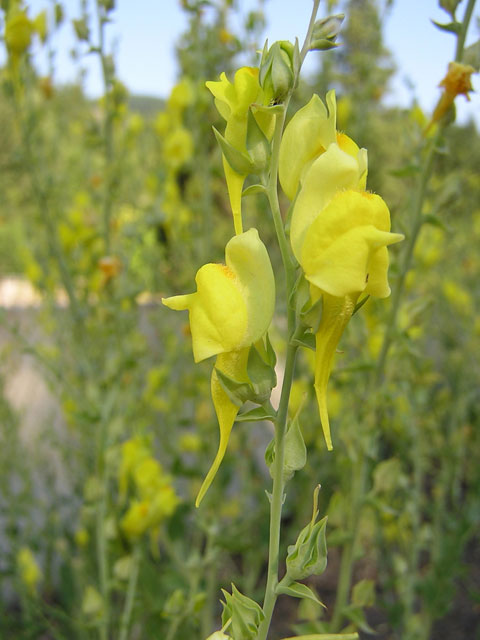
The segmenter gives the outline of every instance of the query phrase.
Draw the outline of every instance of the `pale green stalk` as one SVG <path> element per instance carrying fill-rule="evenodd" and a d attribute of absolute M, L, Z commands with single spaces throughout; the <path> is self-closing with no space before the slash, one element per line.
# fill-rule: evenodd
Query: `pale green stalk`
<path fill-rule="evenodd" d="M 295 279 L 295 268 L 286 236 L 278 198 L 278 172 L 280 147 L 291 91 L 285 101 L 281 112 L 277 114 L 273 140 L 271 162 L 268 185 L 266 190 L 272 214 L 285 273 L 288 328 L 288 346 L 280 402 L 275 423 L 275 457 L 273 465 L 273 488 L 270 500 L 270 517 L 269 552 L 266 587 L 263 607 L 264 619 L 258 628 L 257 640 L 266 640 L 277 597 L 280 539 L 281 522 L 284 497 L 284 479 L 285 441 L 290 393 L 294 375 L 296 355 L 298 347 L 292 343 L 295 330 L 295 314 L 290 299 Z M 312 12 L 304 44 L 300 53 L 300 68 L 308 52 L 311 36 L 317 13 L 320 0 L 314 0 Z"/>
<path fill-rule="evenodd" d="M 104 170 L 105 182 L 104 191 L 103 214 L 105 253 L 108 255 L 110 251 L 110 229 L 113 206 L 112 197 L 112 168 L 114 160 L 113 117 L 112 99 L 110 93 L 112 86 L 112 78 L 108 60 L 105 51 L 105 37 L 104 32 L 106 21 L 103 8 L 98 0 L 96 4 L 99 39 L 98 54 L 100 58 L 104 88 L 105 113 L 103 127 L 104 157 L 104 161 L 105 165 Z"/>
<path fill-rule="evenodd" d="M 132 615 L 133 608 L 135 597 L 138 580 L 138 576 L 141 556 L 141 550 L 140 543 L 137 542 L 133 552 L 132 563 L 128 584 L 125 604 L 121 620 L 119 640 L 128 640 L 128 632 Z"/>
<path fill-rule="evenodd" d="M 279 551 L 282 508 L 284 496 L 284 480 L 283 476 L 284 466 L 286 424 L 290 392 L 293 379 L 297 346 L 289 344 L 287 351 L 287 356 L 280 403 L 275 426 L 275 450 L 273 490 L 270 500 L 271 505 L 270 512 L 269 558 L 268 565 L 267 581 L 263 609 L 264 619 L 259 628 L 257 640 L 266 640 L 277 596 L 276 589 L 278 582 Z"/>
<path fill-rule="evenodd" d="M 108 428 L 118 391 L 114 389 L 106 398 L 102 409 L 101 422 L 98 433 L 97 446 L 97 458 L 96 462 L 97 476 L 100 481 L 100 495 L 96 507 L 96 529 L 95 533 L 96 547 L 96 555 L 99 574 L 99 585 L 104 607 L 104 614 L 99 624 L 99 633 L 101 640 L 108 640 L 108 634 L 110 618 L 109 587 L 109 569 L 107 543 L 105 532 L 105 522 L 107 511 L 108 481 L 108 472 L 105 459 L 105 452 L 108 442 Z"/>
<path fill-rule="evenodd" d="M 414 251 L 423 222 L 423 210 L 428 184 L 432 174 L 435 157 L 444 126 L 440 124 L 437 133 L 429 142 L 413 202 L 412 219 L 412 228 L 407 237 L 398 280 L 392 295 L 392 301 L 387 320 L 381 348 L 375 369 L 367 387 L 367 395 L 371 395 L 383 383 L 387 356 L 396 332 L 397 318 L 401 303 L 407 275 L 411 267 Z M 349 518 L 349 537 L 343 550 L 334 612 L 331 624 L 331 631 L 336 632 L 341 628 L 344 609 L 348 602 L 352 578 L 358 534 L 358 523 L 366 494 L 367 486 L 368 461 L 364 452 L 360 451 L 352 469 L 352 500 Z M 463 54 L 466 36 L 476 0 L 469 0 L 464 16 L 456 48 L 455 61 L 461 61 Z M 419 482 L 419 477 L 414 481 Z"/>

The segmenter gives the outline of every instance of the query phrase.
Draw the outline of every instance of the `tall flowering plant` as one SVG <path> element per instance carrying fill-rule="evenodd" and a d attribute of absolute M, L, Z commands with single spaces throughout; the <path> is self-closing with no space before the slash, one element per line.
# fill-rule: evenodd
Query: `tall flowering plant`
<path fill-rule="evenodd" d="M 163 299 L 168 308 L 189 311 L 194 358 L 196 362 L 216 356 L 211 379 L 211 392 L 220 428 L 219 449 L 197 497 L 197 507 L 205 496 L 226 453 L 230 433 L 236 419 L 270 420 L 275 426 L 275 439 L 265 455 L 272 478 L 269 560 L 263 607 L 234 588 L 230 594 L 224 591 L 223 628 L 210 637 L 266 640 L 278 594 L 319 601 L 313 591 L 300 581 L 323 572 L 326 565 L 326 518 L 318 520 L 317 500 L 318 488 L 314 491 L 313 517 L 288 550 L 285 575 L 279 580 L 279 549 L 281 514 L 286 482 L 306 464 L 306 451 L 298 421 L 287 421 L 290 391 L 294 377 L 297 350 L 303 346 L 315 349 L 315 391 L 327 449 L 333 449 L 327 407 L 327 385 L 337 346 L 352 315 L 369 296 L 384 298 L 389 295 L 387 247 L 404 239 L 401 234 L 391 232 L 389 210 L 383 199 L 367 190 L 367 152 L 336 128 L 336 102 L 333 90 L 326 95 L 326 106 L 317 94 L 285 124 L 288 106 L 307 52 L 332 48 L 341 22 L 341 15 L 316 21 L 316 1 L 304 45 L 280 42 L 265 46 L 259 68 L 239 68 L 231 82 L 224 73 L 219 80 L 206 83 L 226 124 L 224 133 L 215 132 L 222 154 L 235 231 L 225 248 L 225 264 L 206 264 L 196 273 L 197 291 Z M 275 411 L 270 402 L 271 389 L 276 385 L 275 366 L 276 358 L 267 336 L 275 309 L 275 280 L 267 250 L 254 227 L 244 231 L 241 198 L 252 193 L 263 193 L 268 199 L 285 272 L 287 309 L 286 361 L 279 406 Z M 278 181 L 291 204 L 287 224 L 280 210 Z M 357 638 L 355 634 L 307 636 L 311 638 Z M 245 179 L 253 174 L 257 179 L 255 186 L 243 191 Z M 242 406 L 248 401 L 258 406 L 253 410 Z"/>

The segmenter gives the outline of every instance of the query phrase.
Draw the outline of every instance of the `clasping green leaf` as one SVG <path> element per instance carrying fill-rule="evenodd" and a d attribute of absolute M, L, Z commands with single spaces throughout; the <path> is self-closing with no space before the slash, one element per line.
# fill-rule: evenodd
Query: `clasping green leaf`
<path fill-rule="evenodd" d="M 327 565 L 326 531 L 327 517 L 326 517 L 316 523 L 317 514 L 318 494 L 320 486 L 317 486 L 314 492 L 313 509 L 312 519 L 308 524 L 300 533 L 295 544 L 288 547 L 288 553 L 286 561 L 287 570 L 284 580 L 289 580 L 292 582 L 306 578 L 312 575 L 320 575 L 325 569 Z"/>
<path fill-rule="evenodd" d="M 260 606 L 254 601 L 239 592 L 237 588 L 232 583 L 232 595 L 222 589 L 225 600 L 223 604 L 222 623 L 225 626 L 230 620 L 229 633 L 237 640 L 253 640 L 256 638 L 259 625 L 264 618 L 263 612 Z"/>

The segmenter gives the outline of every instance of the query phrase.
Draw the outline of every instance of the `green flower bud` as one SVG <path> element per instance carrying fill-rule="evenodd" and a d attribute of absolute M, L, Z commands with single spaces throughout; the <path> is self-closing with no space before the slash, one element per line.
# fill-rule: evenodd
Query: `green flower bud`
<path fill-rule="evenodd" d="M 85 18 L 77 19 L 71 20 L 78 40 L 88 42 L 90 36 L 90 32 Z"/>
<path fill-rule="evenodd" d="M 223 604 L 222 623 L 225 629 L 230 620 L 229 631 L 233 637 L 244 640 L 254 640 L 257 636 L 258 627 L 264 617 L 261 607 L 254 601 L 240 593 L 232 583 L 232 595 L 222 589 L 225 600 Z"/>
<path fill-rule="evenodd" d="M 317 522 L 315 521 L 317 516 L 317 506 L 319 486 L 315 489 L 314 496 L 313 513 L 311 521 L 300 533 L 295 544 L 288 547 L 288 553 L 286 561 L 286 578 L 291 581 L 301 580 L 312 575 L 320 575 L 325 569 L 327 565 L 327 552 L 325 532 L 326 532 L 327 516 Z"/>
<path fill-rule="evenodd" d="M 278 103 L 282 101 L 293 87 L 295 79 L 295 67 L 294 63 L 295 55 L 295 46 L 291 43 L 287 41 L 279 41 L 274 43 L 268 51 L 268 41 L 265 45 L 260 66 L 259 81 L 269 102 L 273 102 Z"/>
<path fill-rule="evenodd" d="M 7 19 L 5 27 L 5 42 L 8 50 L 13 56 L 18 56 L 25 52 L 30 46 L 33 30 L 33 24 L 29 19 L 25 12 L 20 12 L 13 15 Z"/>
<path fill-rule="evenodd" d="M 335 42 L 340 30 L 344 18 L 344 14 L 334 14 L 316 22 L 313 29 L 310 44 L 310 50 L 327 50 L 338 46 Z"/>

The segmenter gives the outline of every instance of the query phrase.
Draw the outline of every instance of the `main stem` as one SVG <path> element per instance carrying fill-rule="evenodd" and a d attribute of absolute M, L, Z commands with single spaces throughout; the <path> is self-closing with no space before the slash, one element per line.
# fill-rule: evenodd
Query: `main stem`
<path fill-rule="evenodd" d="M 271 500 L 269 547 L 268 572 L 263 612 L 265 617 L 259 628 L 257 640 L 266 640 L 277 596 L 275 591 L 278 583 L 278 573 L 281 519 L 284 494 L 284 482 L 283 473 L 285 450 L 285 436 L 290 392 L 293 379 L 297 349 L 296 345 L 288 344 L 287 355 L 281 397 L 275 427 L 275 458 L 273 468 L 274 476 Z"/>
<path fill-rule="evenodd" d="M 127 590 L 124 610 L 122 616 L 120 630 L 119 640 L 128 640 L 128 632 L 131 620 L 137 585 L 141 552 L 141 548 L 139 543 L 137 543 L 133 553 L 131 570 Z"/>
<path fill-rule="evenodd" d="M 288 343 L 286 361 L 281 396 L 275 426 L 275 457 L 273 465 L 273 488 L 271 497 L 270 516 L 269 551 L 266 588 L 263 608 L 264 618 L 258 629 L 257 640 L 266 640 L 270 625 L 277 597 L 276 590 L 278 578 L 281 521 L 284 496 L 284 477 L 285 441 L 290 393 L 294 374 L 296 355 L 298 347 L 292 343 L 296 323 L 294 307 L 289 303 L 295 280 L 295 265 L 290 252 L 278 199 L 278 176 L 280 147 L 291 91 L 284 102 L 282 112 L 276 116 L 275 129 L 272 144 L 272 156 L 267 193 L 283 263 L 285 275 L 288 329 Z M 314 0 L 311 16 L 305 40 L 300 55 L 300 63 L 296 73 L 295 83 L 308 50 L 320 0 Z"/>

